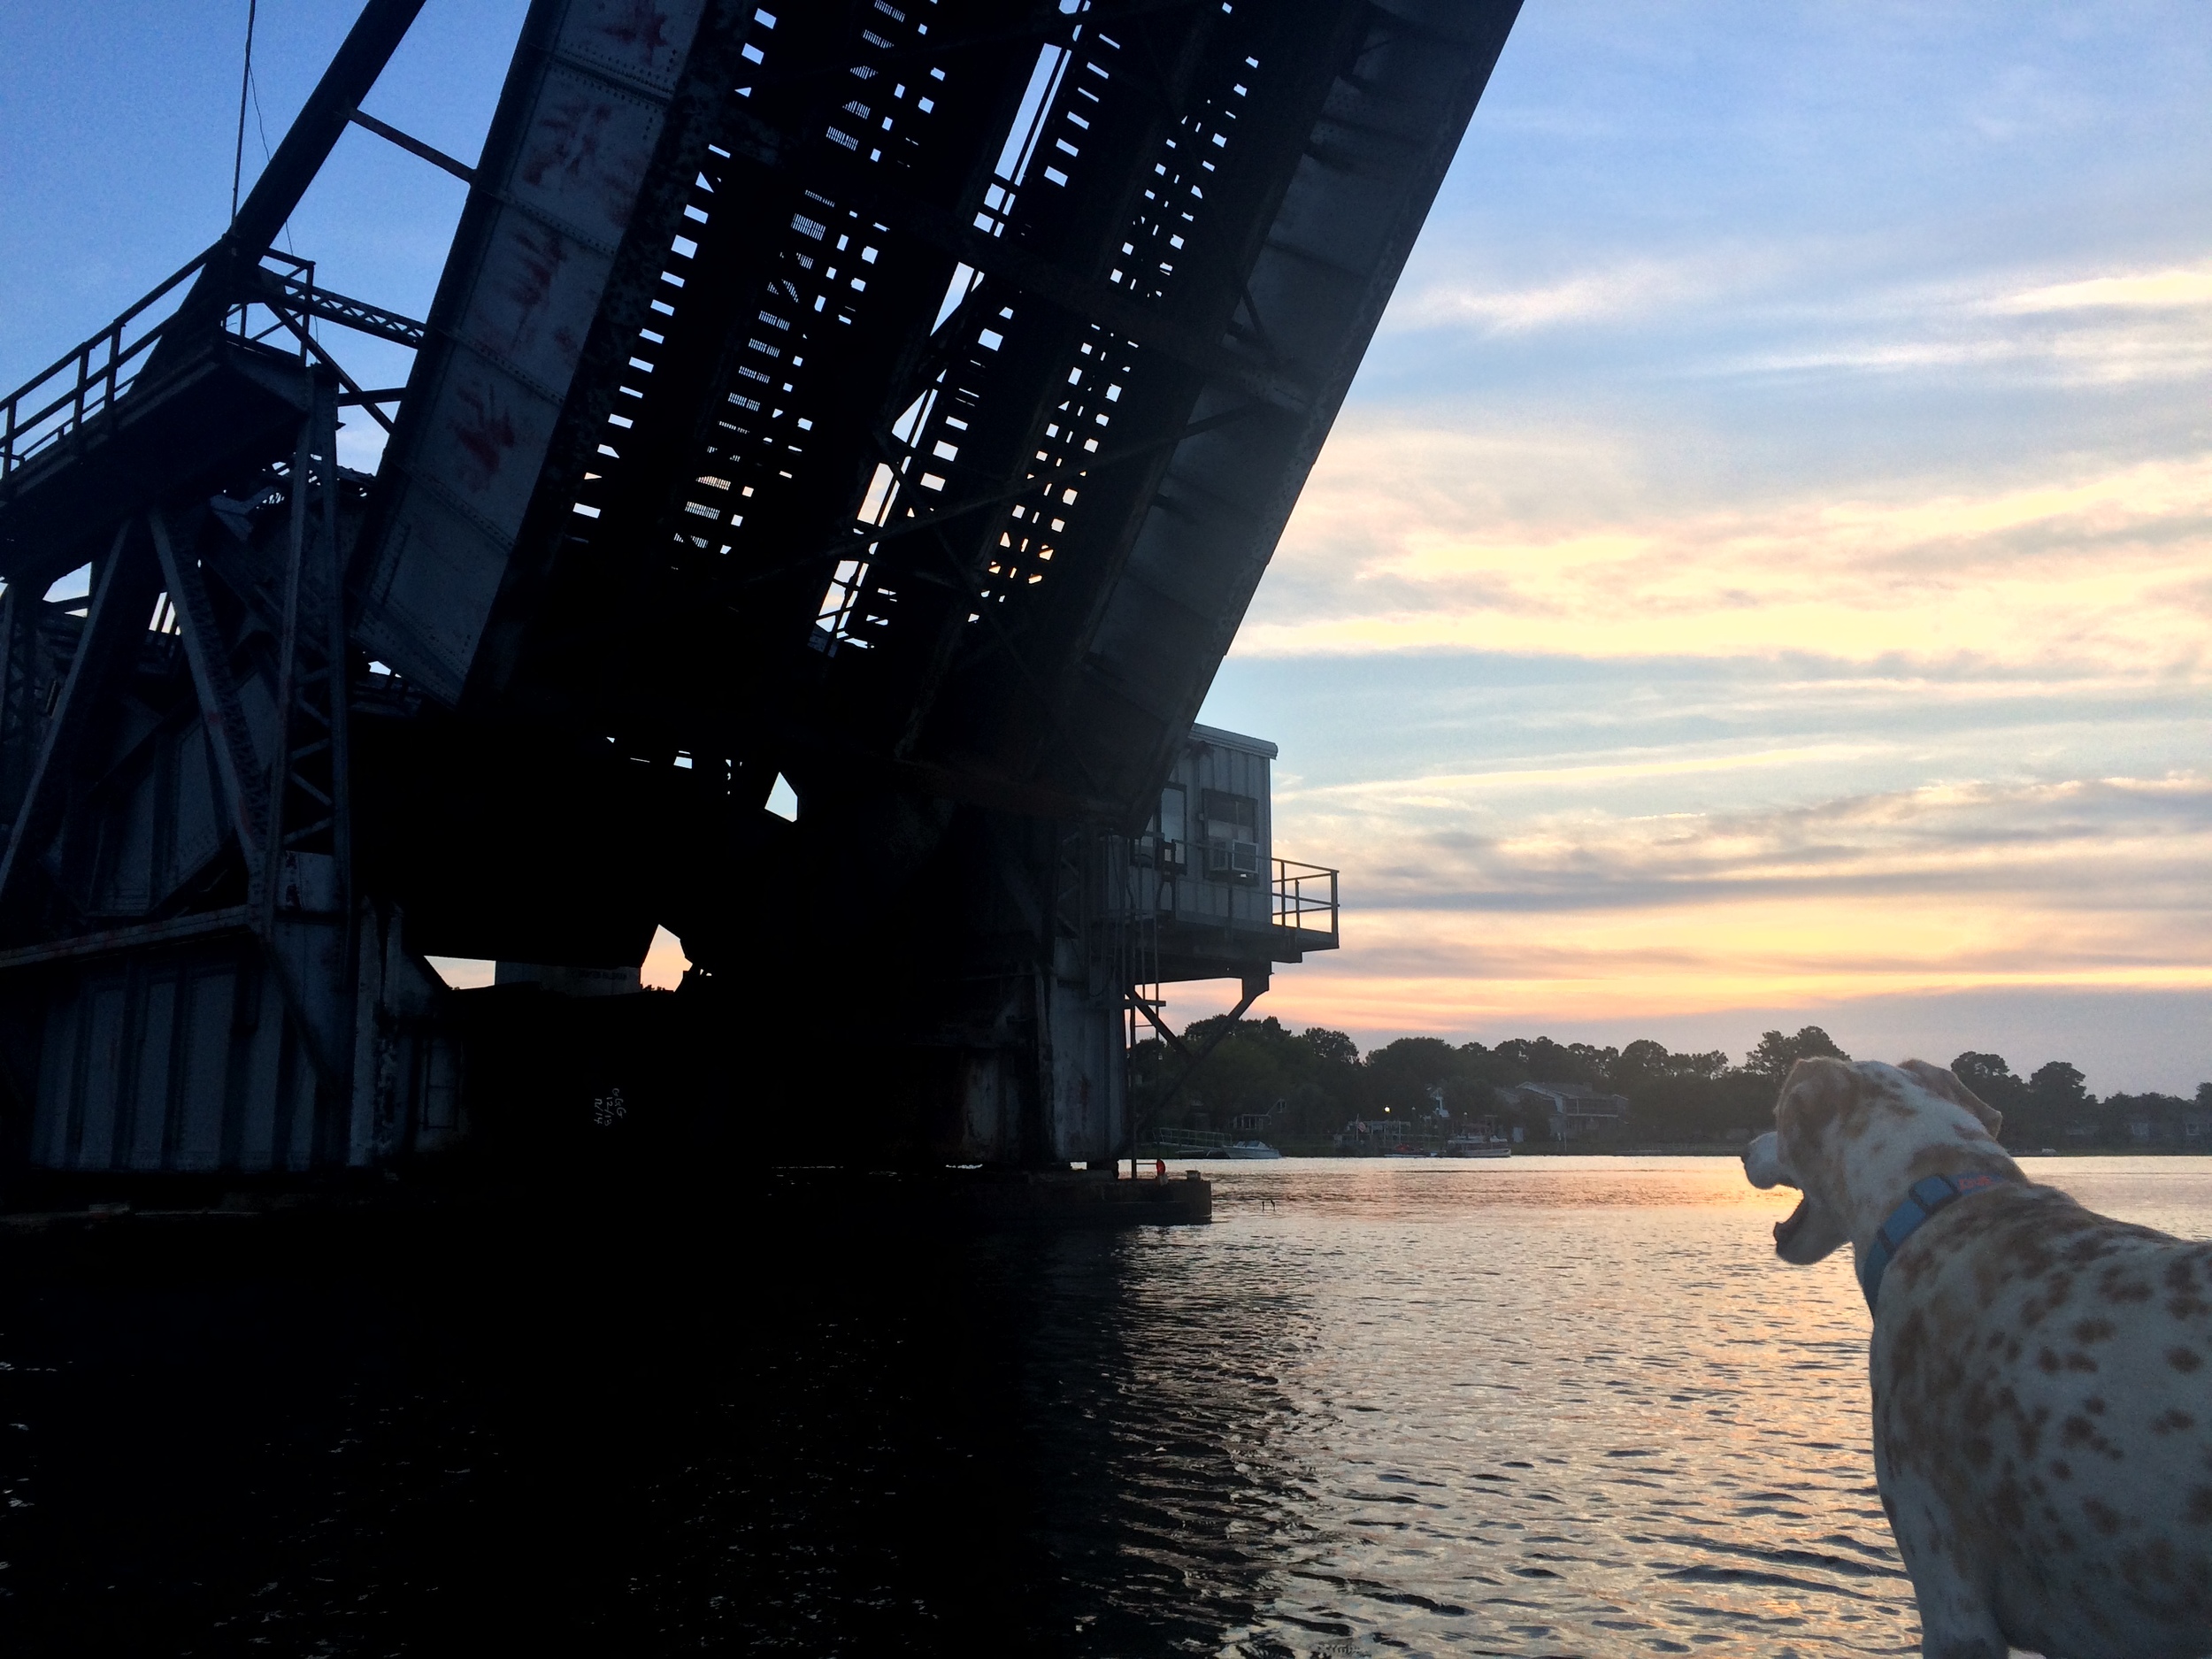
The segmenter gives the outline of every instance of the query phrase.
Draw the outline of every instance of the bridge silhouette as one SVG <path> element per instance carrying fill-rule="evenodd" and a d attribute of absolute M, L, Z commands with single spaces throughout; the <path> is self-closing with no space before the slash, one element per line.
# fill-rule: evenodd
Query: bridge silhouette
<path fill-rule="evenodd" d="M 1201 771 L 1266 747 L 1192 726 L 1514 20 L 1517 0 L 891 0 L 790 7 L 701 0 L 534 0 L 478 161 L 449 157 L 361 111 L 421 0 L 371 0 L 228 228 L 155 292 L 0 406 L 0 1070 L 11 1182 L 344 1175 L 477 1142 L 590 1159 L 623 1142 L 678 1162 L 823 1109 L 879 1156 L 1039 1167 L 1119 1159 L 1134 1147 L 1124 1056 L 1170 979 L 1237 979 L 1249 1004 L 1275 967 L 1338 942 L 1334 872 L 1275 860 L 1259 795 Z M 466 179 L 469 195 L 427 319 L 340 294 L 273 242 L 350 125 Z M 630 982 L 657 926 L 679 934 L 694 968 L 672 997 L 572 995 L 597 970 Z M 404 387 L 361 385 L 334 341 L 350 333 L 414 352 Z M 495 959 L 525 982 L 457 994 L 428 957 Z M 375 421 L 388 435 L 373 476 L 338 464 L 341 419 Z"/>

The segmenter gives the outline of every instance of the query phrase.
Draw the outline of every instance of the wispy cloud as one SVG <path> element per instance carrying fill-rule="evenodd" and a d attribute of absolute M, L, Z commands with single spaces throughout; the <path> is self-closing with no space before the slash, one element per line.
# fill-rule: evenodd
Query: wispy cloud
<path fill-rule="evenodd" d="M 1458 327 L 1500 334 L 1516 334 L 1568 325 L 1625 319 L 1693 303 L 1709 301 L 1722 288 L 1723 263 L 1709 257 L 1685 261 L 1636 260 L 1515 287 L 1456 278 L 1428 282 L 1400 296 L 1390 307 L 1384 326 L 1392 332 Z"/>
<path fill-rule="evenodd" d="M 1491 795 L 1533 783 L 1549 790 L 1584 789 L 1604 784 L 1779 767 L 1831 764 L 1862 757 L 1877 746 L 1862 743 L 1685 753 L 1678 749 L 1600 760 L 1564 760 L 1540 765 L 1509 765 L 1473 772 L 1425 773 L 1417 776 L 1277 789 L 1277 800 L 1317 810 L 1327 803 L 1386 802 L 1396 814 L 1431 806 L 1455 807 L 1470 794 Z"/>
<path fill-rule="evenodd" d="M 1751 319 L 1766 342 L 1750 350 L 1724 347 L 1710 361 L 1722 373 L 1769 374 L 1834 372 L 2028 374 L 2064 385 L 2109 385 L 2200 379 L 2212 373 L 2212 261 L 2190 265 L 2069 273 L 1993 269 L 1940 282 L 1880 283 L 1838 291 L 1809 306 L 1801 293 L 1778 299 L 1767 318 Z"/>
<path fill-rule="evenodd" d="M 2088 467 L 2072 475 L 1932 489 L 1925 480 L 1879 497 L 1806 495 L 1723 507 L 1651 503 L 1635 476 L 1653 465 L 1600 434 L 1562 434 L 1555 443 L 1349 416 L 1314 474 L 1237 649 L 1248 656 L 1364 654 L 1404 650 L 1522 650 L 1582 656 L 1812 653 L 1827 658 L 2103 664 L 2133 674 L 2207 672 L 2212 607 L 2212 457 Z"/>
<path fill-rule="evenodd" d="M 1708 810 L 1625 814 L 1591 804 L 1539 806 L 1482 775 L 1379 781 L 1292 794 L 1280 814 L 1292 834 L 1358 849 L 1357 885 L 1368 907 L 1574 911 L 1624 905 L 1669 906 L 1754 897 L 1908 899 L 1970 893 L 2029 895 L 2040 909 L 2172 907 L 2177 894 L 2194 892 L 2212 849 L 2212 776 L 2181 772 L 2168 777 L 1943 781 L 1886 791 Z M 1563 767 L 1544 780 L 1562 795 L 1587 788 L 1588 768 Z M 1817 764 L 1816 755 L 1789 755 L 1786 763 Z M 2212 895 L 2200 895 L 2195 908 L 2212 910 Z"/>
<path fill-rule="evenodd" d="M 2001 296 L 1989 302 L 1986 309 L 2001 315 L 2031 315 L 2091 310 L 2154 311 L 2212 311 L 2212 265 L 2094 277 L 2041 285 Z"/>
<path fill-rule="evenodd" d="M 1370 1031 L 1473 1030 L 1556 1019 L 1611 1020 L 1623 1033 L 1634 1019 L 1732 1006 L 1827 1003 L 1878 995 L 2032 987 L 2182 991 L 2212 989 L 2212 910 L 2200 874 L 2212 855 L 2212 778 L 2193 775 L 2007 786 L 1977 782 L 1808 803 L 1793 809 L 1620 819 L 1588 810 L 1517 818 L 1486 833 L 1444 827 L 1423 813 L 1291 811 L 1309 840 L 1365 819 L 1345 887 L 1351 907 L 1346 955 L 1300 969 L 1294 995 Z"/>
<path fill-rule="evenodd" d="M 2058 386 L 2122 386 L 2143 382 L 2190 382 L 2212 375 L 2212 340 L 2200 307 L 2055 306 L 2006 310 L 1994 301 L 1949 312 L 1932 312 L 1886 331 L 1869 326 L 1832 331 L 1748 352 L 1720 354 L 1710 360 L 1707 372 L 1739 375 L 1984 373 L 2016 379 L 2024 376 Z M 2093 288 L 2089 282 L 2062 287 Z"/>
<path fill-rule="evenodd" d="M 1875 237 L 1844 242 L 1825 237 L 1759 242 L 1669 257 L 1610 258 L 1577 269 L 1517 278 L 1494 271 L 1430 275 L 1402 290 L 1384 319 L 1383 336 L 1460 333 L 1482 341 L 1545 335 L 1620 342 L 1643 356 L 1655 329 L 1672 341 L 1666 373 L 1682 375 L 1990 373 L 2086 385 L 2190 379 L 2212 374 L 2212 261 L 2139 269 L 2024 270 L 1996 265 L 1936 280 L 1899 273 L 1900 253 Z"/>
<path fill-rule="evenodd" d="M 2212 992 L 2212 966 L 2154 958 L 2116 964 L 2050 964 L 2024 950 L 2014 965 L 1946 964 L 1937 953 L 1945 944 L 1987 929 L 1988 913 L 1949 909 L 1877 918 L 1852 937 L 1826 926 L 1832 918 L 1778 907 L 1719 906 L 1693 922 L 1674 912 L 1655 918 L 1614 913 L 1537 929 L 1504 922 L 1455 937 L 1432 918 L 1382 917 L 1352 933 L 1343 959 L 1316 958 L 1282 979 L 1267 1010 L 1293 1024 L 1320 1023 L 1370 1033 L 1370 1041 L 1406 1034 L 1529 1035 L 1568 1023 L 1597 1029 L 1614 1043 L 1628 1041 L 1644 1023 L 1737 1008 L 1821 1010 L 1877 997 L 1955 995 L 1972 991 Z M 2125 918 L 2107 937 L 2122 947 L 2149 943 Z M 1963 1027 L 1949 1039 L 1962 1049 L 1986 1040 Z M 2012 913 L 2011 921 L 2039 933 L 2039 915 Z M 2194 1079 L 2176 1078 L 2164 1086 L 2186 1087 Z"/>

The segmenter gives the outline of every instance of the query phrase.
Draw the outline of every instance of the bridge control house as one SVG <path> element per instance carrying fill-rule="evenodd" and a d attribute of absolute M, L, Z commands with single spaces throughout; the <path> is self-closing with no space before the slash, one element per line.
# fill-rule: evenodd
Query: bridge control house
<path fill-rule="evenodd" d="M 1299 963 L 1305 952 L 1336 949 L 1340 941 L 1337 871 L 1276 857 L 1271 839 L 1271 766 L 1279 751 L 1271 741 L 1194 725 L 1146 833 L 1131 842 L 1130 901 L 1135 913 L 1151 918 L 1156 932 L 1146 963 L 1152 983 L 1237 978 L 1256 995 L 1265 988 L 1272 965 Z"/>
<path fill-rule="evenodd" d="M 1138 1132 L 1126 1094 L 1126 1056 L 1132 1044 L 1165 1028 L 1164 987 L 1169 984 L 1224 979 L 1240 982 L 1239 1014 L 1267 990 L 1274 969 L 1340 945 L 1339 872 L 1278 856 L 1272 849 L 1271 771 L 1277 747 L 1264 741 L 1194 724 L 1178 749 L 1144 829 L 1135 834 L 1061 826 L 1052 878 L 1031 864 L 1037 884 L 1026 906 L 1006 899 L 1023 865 L 1010 849 L 1023 838 L 1017 825 L 998 825 L 1000 878 L 990 930 L 1012 946 L 1007 957 L 971 956 L 972 1011 L 964 1025 L 958 1145 L 970 1155 L 995 1162 L 1042 1131 L 1050 1135 L 1044 1161 L 1103 1162 L 1130 1154 Z M 1049 1112 L 1037 1115 L 1034 1051 L 987 1036 L 1034 1020 L 1042 1029 Z M 1035 975 L 1014 941 L 1039 911 L 1050 915 L 1054 946 L 1049 975 Z M 1030 988 L 1041 977 L 1041 1001 Z"/>

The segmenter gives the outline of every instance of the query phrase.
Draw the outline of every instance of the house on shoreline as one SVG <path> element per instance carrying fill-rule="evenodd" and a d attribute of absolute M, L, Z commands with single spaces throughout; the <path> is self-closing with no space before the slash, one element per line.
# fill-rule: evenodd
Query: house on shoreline
<path fill-rule="evenodd" d="M 1499 1091 L 1501 1102 L 1507 1109 L 1542 1114 L 1547 1120 L 1550 1139 L 1560 1141 L 1617 1139 L 1625 1133 L 1629 1106 L 1628 1098 L 1583 1084 L 1532 1081 Z"/>

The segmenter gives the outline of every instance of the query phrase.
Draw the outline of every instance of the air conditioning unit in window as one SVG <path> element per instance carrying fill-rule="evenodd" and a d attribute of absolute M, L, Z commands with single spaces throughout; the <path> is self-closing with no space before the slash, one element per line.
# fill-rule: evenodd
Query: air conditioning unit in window
<path fill-rule="evenodd" d="M 1257 841 L 1236 840 L 1217 840 L 1207 842 L 1207 873 L 1211 879 L 1256 879 L 1259 872 L 1260 849 Z"/>

